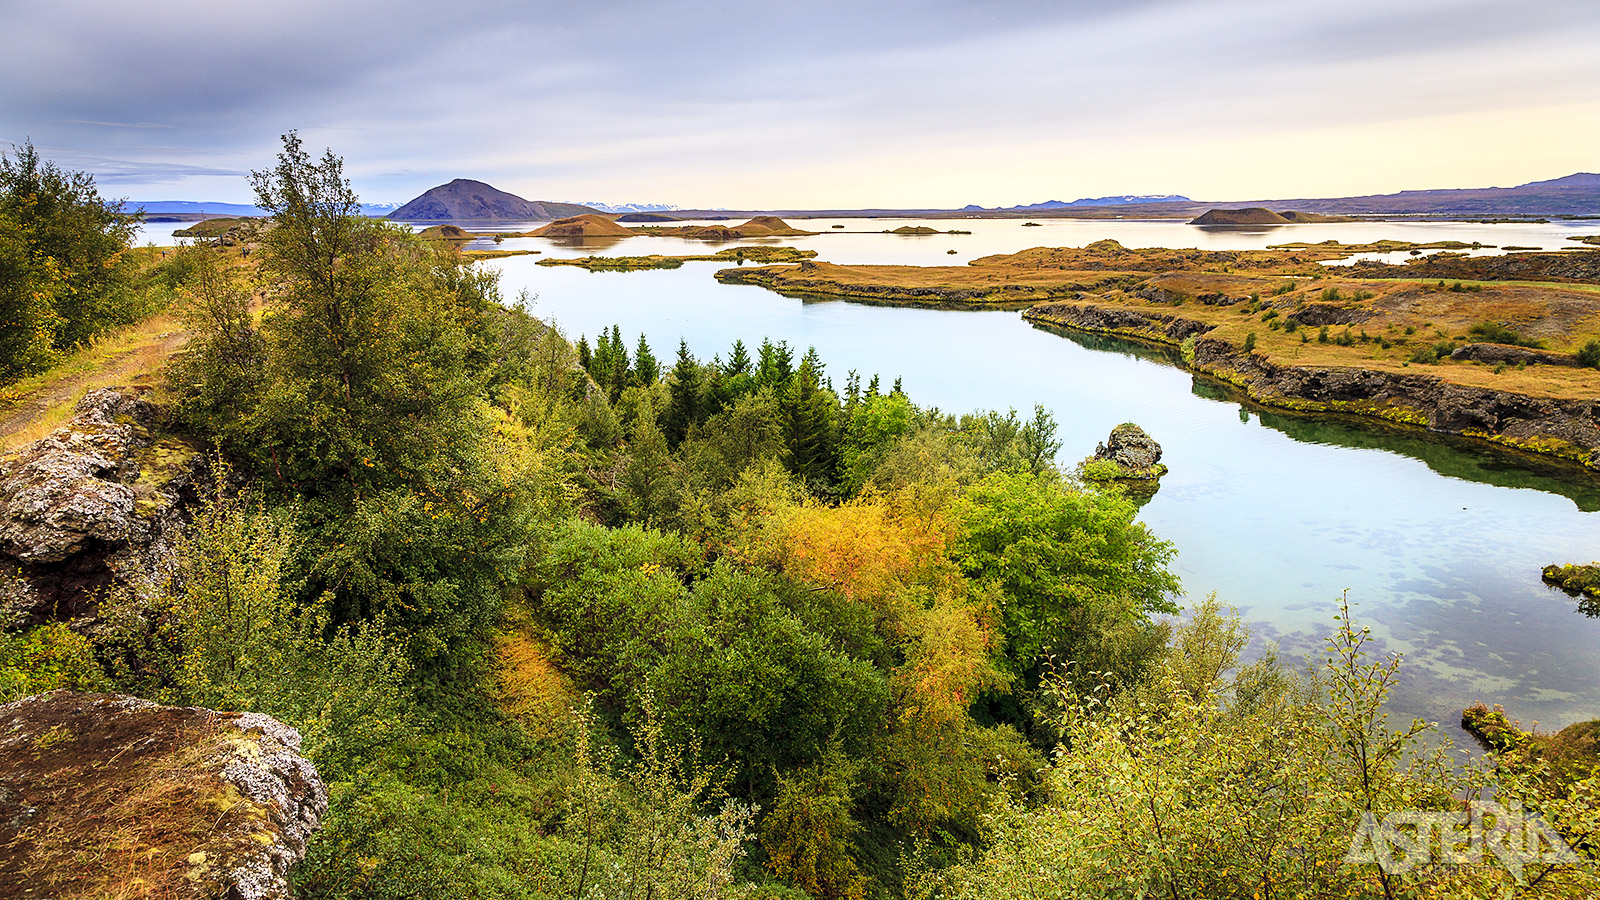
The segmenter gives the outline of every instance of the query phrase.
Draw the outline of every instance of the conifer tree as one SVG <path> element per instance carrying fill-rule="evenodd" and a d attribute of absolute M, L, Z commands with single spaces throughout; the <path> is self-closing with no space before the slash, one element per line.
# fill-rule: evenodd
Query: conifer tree
<path fill-rule="evenodd" d="M 839 460 L 838 424 L 836 420 L 837 403 L 832 394 L 822 387 L 823 366 L 814 348 L 809 349 L 789 383 L 782 403 L 785 419 L 785 441 L 789 456 L 789 469 L 810 483 L 822 486 L 831 486 L 836 478 Z"/>
<path fill-rule="evenodd" d="M 670 447 L 675 448 L 686 438 L 690 428 L 701 416 L 701 375 L 700 368 L 688 349 L 686 341 L 680 340 L 677 362 L 672 371 L 672 380 L 669 387 L 669 404 L 662 417 L 662 430 Z"/>
<path fill-rule="evenodd" d="M 580 336 L 576 345 L 576 352 L 579 364 L 587 371 L 592 371 L 591 367 L 593 355 L 586 336 Z"/>
<path fill-rule="evenodd" d="M 756 376 L 758 386 L 780 389 L 787 384 L 793 372 L 792 351 L 784 341 L 774 344 L 768 339 L 764 339 L 759 352 Z"/>
<path fill-rule="evenodd" d="M 660 377 L 659 364 L 648 345 L 644 334 L 641 333 L 634 355 L 634 375 L 638 383 L 646 386 L 653 385 Z"/>
<path fill-rule="evenodd" d="M 728 376 L 735 376 L 749 373 L 751 366 L 751 361 L 742 339 L 735 341 L 728 360 L 722 369 Z"/>

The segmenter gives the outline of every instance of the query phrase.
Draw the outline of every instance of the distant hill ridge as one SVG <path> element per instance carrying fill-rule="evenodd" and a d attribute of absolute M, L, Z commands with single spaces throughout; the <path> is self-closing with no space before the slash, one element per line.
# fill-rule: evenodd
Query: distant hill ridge
<path fill-rule="evenodd" d="M 389 219 L 411 221 L 456 220 L 553 220 L 598 213 L 595 209 L 577 204 L 548 201 L 530 201 L 482 182 L 468 179 L 457 179 L 433 188 L 388 214 Z"/>
<path fill-rule="evenodd" d="M 1070 202 L 1053 200 L 1027 205 L 1014 206 L 1005 209 L 1019 211 L 1042 210 L 1075 207 L 1094 207 L 1176 202 L 1191 202 L 1187 196 L 1173 194 L 1163 195 L 1117 195 L 1092 198 L 1081 198 Z"/>

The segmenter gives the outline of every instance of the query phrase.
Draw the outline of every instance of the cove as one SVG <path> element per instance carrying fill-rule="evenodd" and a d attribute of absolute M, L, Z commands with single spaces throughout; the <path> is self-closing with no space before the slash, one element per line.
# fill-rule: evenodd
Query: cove
<path fill-rule="evenodd" d="M 1256 635 L 1253 653 L 1276 641 L 1286 656 L 1319 655 L 1341 591 L 1348 589 L 1358 615 L 1385 649 L 1404 652 L 1406 661 L 1392 707 L 1397 717 L 1419 715 L 1453 729 L 1463 707 L 1473 702 L 1502 703 L 1513 717 L 1555 727 L 1597 715 L 1590 696 L 1600 677 L 1600 621 L 1580 616 L 1570 598 L 1543 585 L 1538 572 L 1546 562 L 1588 561 L 1600 553 L 1600 485 L 1593 477 L 1458 440 L 1325 417 L 1307 418 L 1264 411 L 1171 365 L 1159 349 L 1031 327 L 1016 312 L 895 308 L 779 296 L 762 288 L 717 283 L 711 276 L 723 263 L 689 262 L 679 269 L 618 273 L 536 266 L 534 256 L 495 260 L 508 299 L 525 290 L 530 311 L 555 321 L 571 339 L 619 323 L 630 346 L 642 331 L 659 357 L 670 358 L 682 338 L 698 358 L 725 353 L 734 341 L 784 340 L 801 351 L 815 345 L 837 385 L 849 370 L 902 382 L 914 401 L 949 411 L 1047 407 L 1060 423 L 1061 463 L 1070 468 L 1122 421 L 1136 421 L 1163 445 L 1171 472 L 1141 518 L 1179 550 L 1175 568 L 1191 601 L 1212 593 L 1240 608 Z M 834 261 L 945 264 L 946 248 L 975 242 L 958 257 L 1113 237 L 1129 245 L 1250 244 L 1295 240 L 1459 237 L 1462 226 L 1407 224 L 1404 235 L 1386 223 L 1280 229 L 1275 233 L 1205 234 L 1170 223 L 1082 223 L 1019 231 L 1013 222 L 941 224 L 974 229 L 975 235 L 911 238 L 866 233 L 783 240 Z M 630 238 L 601 248 L 531 239 L 505 241 L 500 247 L 564 255 L 708 252 L 705 243 L 662 238 Z M 1472 225 L 1504 242 L 1558 244 L 1568 226 L 1543 225 L 1539 235 Z"/>

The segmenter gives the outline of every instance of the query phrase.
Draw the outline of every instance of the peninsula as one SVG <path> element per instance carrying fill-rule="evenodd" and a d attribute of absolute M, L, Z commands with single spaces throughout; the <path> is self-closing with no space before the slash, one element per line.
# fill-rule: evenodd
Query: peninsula
<path fill-rule="evenodd" d="M 1082 248 L 1038 248 L 974 260 L 967 266 L 858 266 L 816 262 L 720 270 L 718 281 L 765 286 L 786 294 L 833 297 L 891 305 L 1018 309 L 1035 325 L 1114 335 L 1169 347 L 1175 364 L 1233 386 L 1260 404 L 1296 411 L 1351 414 L 1462 435 L 1600 468 L 1600 252 L 1583 250 L 1480 257 L 1420 256 L 1405 264 L 1323 265 L 1347 259 L 1356 247 L 1324 244 L 1251 251 L 1132 249 L 1104 239 Z"/>

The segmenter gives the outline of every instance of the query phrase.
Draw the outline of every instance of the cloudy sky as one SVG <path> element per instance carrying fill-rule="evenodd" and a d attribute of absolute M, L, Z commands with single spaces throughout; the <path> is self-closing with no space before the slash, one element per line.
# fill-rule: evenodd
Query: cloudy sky
<path fill-rule="evenodd" d="M 1052 0 L 957 2 L 592 0 L 581 2 L 254 0 L 245 4 L 167 0 L 0 0 L 0 148 L 27 140 L 65 166 L 93 173 L 105 194 L 141 199 L 250 200 L 245 172 L 270 164 L 281 133 L 296 128 L 312 150 L 334 149 L 365 202 L 401 202 L 454 177 L 477 178 L 532 199 L 765 208 L 998 206 L 1119 193 L 1181 193 L 1199 199 L 1293 198 L 1517 183 L 1600 169 L 1600 3 L 1595 0 Z"/>

